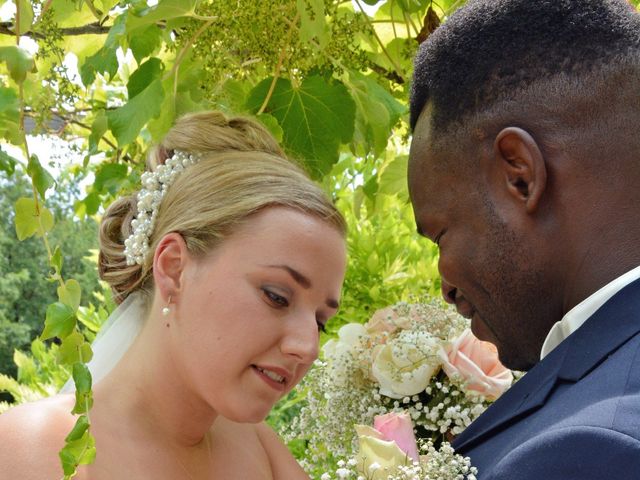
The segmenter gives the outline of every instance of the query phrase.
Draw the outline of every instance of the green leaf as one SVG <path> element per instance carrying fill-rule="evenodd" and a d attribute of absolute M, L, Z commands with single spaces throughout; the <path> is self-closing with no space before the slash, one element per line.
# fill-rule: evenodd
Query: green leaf
<path fill-rule="evenodd" d="M 63 339 L 57 354 L 57 359 L 60 364 L 71 365 L 81 362 L 89 362 L 93 355 L 91 347 L 82 334 L 76 330 Z"/>
<path fill-rule="evenodd" d="M 0 47 L 0 61 L 6 62 L 11 78 L 17 83 L 22 83 L 26 78 L 27 73 L 36 71 L 36 67 L 34 59 L 26 50 L 14 45 L 9 46 L 4 46 Z"/>
<path fill-rule="evenodd" d="M 55 180 L 40 163 L 36 155 L 32 154 L 29 159 L 27 169 L 27 173 L 31 178 L 36 189 L 40 195 L 40 197 L 44 199 L 46 191 L 55 184 Z"/>
<path fill-rule="evenodd" d="M 420 10 L 426 6 L 428 0 L 398 0 L 398 3 L 403 11 L 410 13 L 416 12 Z"/>
<path fill-rule="evenodd" d="M 92 385 L 92 379 L 91 374 L 86 364 L 79 362 L 73 365 L 73 377 L 77 393 L 87 393 L 91 391 Z"/>
<path fill-rule="evenodd" d="M 243 82 L 233 79 L 229 79 L 224 82 L 222 88 L 221 95 L 220 95 L 222 103 L 228 107 L 231 111 L 240 112 L 247 108 L 247 99 L 250 93 L 250 89 L 247 82 Z"/>
<path fill-rule="evenodd" d="M 299 88 L 293 86 L 289 80 L 278 79 L 272 95 L 268 103 L 266 111 L 275 117 L 283 130 L 283 141 L 286 148 L 304 160 L 313 176 L 318 178 L 327 173 L 338 159 L 339 145 L 350 141 L 354 132 L 355 104 L 344 84 L 337 82 L 330 82 L 319 76 L 310 76 L 303 81 Z M 270 78 L 263 81 L 254 88 L 248 100 L 248 106 L 254 113 L 258 111 L 268 92 L 271 82 Z"/>
<path fill-rule="evenodd" d="M 71 432 L 67 436 L 65 439 L 65 442 L 71 442 L 79 439 L 82 437 L 89 427 L 89 423 L 87 415 L 81 415 L 77 420 L 75 425 Z"/>
<path fill-rule="evenodd" d="M 398 155 L 385 167 L 380 176 L 379 183 L 379 193 L 386 194 L 396 194 L 400 193 L 403 197 L 408 195 L 407 188 L 407 177 L 408 155 Z"/>
<path fill-rule="evenodd" d="M 76 323 L 76 319 L 75 312 L 72 308 L 65 304 L 60 302 L 56 302 L 49 305 L 46 312 L 45 327 L 40 337 L 43 340 L 55 337 L 63 338 L 69 335 L 75 327 Z"/>
<path fill-rule="evenodd" d="M 5 172 L 9 175 L 13 174 L 15 170 L 15 166 L 19 161 L 4 151 L 0 148 L 0 170 Z"/>
<path fill-rule="evenodd" d="M 60 247 L 56 246 L 50 262 L 51 267 L 55 270 L 56 274 L 60 275 L 61 271 L 62 271 L 63 259 Z"/>
<path fill-rule="evenodd" d="M 91 131 L 88 139 L 89 149 L 89 155 L 93 155 L 99 151 L 99 144 L 100 140 L 108 128 L 108 122 L 107 117 L 104 110 L 99 110 L 96 114 L 95 118 L 92 124 Z"/>
<path fill-rule="evenodd" d="M 167 20 L 179 17 L 194 15 L 197 0 L 162 0 L 156 5 L 146 9 L 141 12 L 136 12 L 130 11 L 127 20 L 127 30 L 130 31 L 151 25 L 163 20 Z"/>
<path fill-rule="evenodd" d="M 22 143 L 22 133 L 19 124 L 19 101 L 17 92 L 11 88 L 0 87 L 0 135 L 15 144 L 19 144 Z"/>
<path fill-rule="evenodd" d="M 20 17 L 19 15 L 18 30 L 20 35 L 24 35 L 26 33 L 31 30 L 32 25 L 34 16 L 33 8 L 29 0 L 17 0 L 17 8 L 19 9 Z"/>
<path fill-rule="evenodd" d="M 354 144 L 366 146 L 365 151 L 356 151 L 362 156 L 366 155 L 366 150 L 373 150 L 376 156 L 385 150 L 388 139 L 391 133 L 390 126 L 390 119 L 389 114 L 385 106 L 370 95 L 366 87 L 361 82 L 355 81 L 352 84 L 352 94 L 357 106 L 356 114 Z"/>
<path fill-rule="evenodd" d="M 118 60 L 116 54 L 117 47 L 107 48 L 103 47 L 91 56 L 86 58 L 85 61 L 80 68 L 80 75 L 83 83 L 87 88 L 95 81 L 97 72 L 98 73 L 104 74 L 107 73 L 111 79 L 117 74 L 118 68 Z"/>
<path fill-rule="evenodd" d="M 78 465 L 83 465 L 93 463 L 96 454 L 95 441 L 89 430 L 85 430 L 82 436 L 78 439 L 66 443 L 63 449 L 59 452 L 64 474 L 69 477 L 75 473 Z"/>
<path fill-rule="evenodd" d="M 118 188 L 124 179 L 126 179 L 128 170 L 127 165 L 119 163 L 102 163 L 97 170 L 93 187 L 95 192 L 109 192 L 113 194 Z"/>
<path fill-rule="evenodd" d="M 93 400 L 91 388 L 92 386 L 92 379 L 91 374 L 87 366 L 83 363 L 76 363 L 73 367 L 73 377 L 76 389 L 76 402 L 72 411 L 75 414 L 80 414 L 87 413 L 92 406 Z"/>
<path fill-rule="evenodd" d="M 76 205 L 76 210 L 84 204 L 84 210 L 87 215 L 94 215 L 98 210 L 101 203 L 100 196 L 95 192 L 90 192 L 80 203 L 79 201 L 80 205 Z"/>
<path fill-rule="evenodd" d="M 152 58 L 145 62 L 131 75 L 127 84 L 128 96 L 130 100 L 143 91 L 155 80 L 161 76 L 164 66 L 160 59 L 156 58 Z"/>
<path fill-rule="evenodd" d="M 127 17 L 126 12 L 117 17 L 110 29 L 104 44 L 96 53 L 91 56 L 86 58 L 80 69 L 80 74 L 82 82 L 87 87 L 95 81 L 96 73 L 108 74 L 111 79 L 117 74 L 118 68 L 118 61 L 116 53 L 120 42 L 125 36 L 126 32 L 126 21 Z"/>
<path fill-rule="evenodd" d="M 316 39 L 321 49 L 327 45 L 329 38 L 329 30 L 326 23 L 324 8 L 324 0 L 297 0 L 297 9 L 300 16 L 301 25 L 300 28 L 300 38 L 304 43 Z"/>
<path fill-rule="evenodd" d="M 74 279 L 69 279 L 62 285 L 57 288 L 57 292 L 60 303 L 61 302 L 73 309 L 74 313 L 78 308 L 80 304 L 81 296 L 81 288 L 79 283 Z"/>
<path fill-rule="evenodd" d="M 143 29 L 137 29 L 127 38 L 134 57 L 139 64 L 146 57 L 152 54 L 156 49 L 160 47 L 162 39 L 162 32 L 157 25 L 151 25 Z"/>
<path fill-rule="evenodd" d="M 17 237 L 21 241 L 36 234 L 41 235 L 50 230 L 54 224 L 53 214 L 41 204 L 37 206 L 34 198 L 19 198 L 15 205 L 15 225 Z"/>
<path fill-rule="evenodd" d="M 264 114 L 257 115 L 257 119 L 266 127 L 278 142 L 281 142 L 283 138 L 283 130 L 278 123 L 277 119 L 271 115 L 262 113 Z"/>
<path fill-rule="evenodd" d="M 125 105 L 107 113 L 109 127 L 112 132 L 118 141 L 118 145 L 123 146 L 134 141 L 136 137 L 147 122 L 161 113 L 161 108 L 164 92 L 161 82 L 158 78 L 150 84 L 146 89 L 138 94 Z"/>

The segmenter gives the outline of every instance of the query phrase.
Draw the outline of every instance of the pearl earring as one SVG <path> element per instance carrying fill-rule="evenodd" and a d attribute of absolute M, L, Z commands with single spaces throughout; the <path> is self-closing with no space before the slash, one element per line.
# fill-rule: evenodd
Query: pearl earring
<path fill-rule="evenodd" d="M 170 312 L 170 310 L 169 306 L 171 302 L 171 296 L 169 296 L 168 299 L 167 304 L 166 306 L 162 308 L 162 312 L 163 316 L 168 316 Z"/>

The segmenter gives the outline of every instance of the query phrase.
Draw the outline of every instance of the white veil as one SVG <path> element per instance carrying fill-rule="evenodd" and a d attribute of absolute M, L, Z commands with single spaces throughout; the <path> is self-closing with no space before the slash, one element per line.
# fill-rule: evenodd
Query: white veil
<path fill-rule="evenodd" d="M 131 294 L 115 309 L 101 328 L 92 345 L 93 357 L 88 366 L 92 376 L 92 384 L 96 384 L 110 372 L 129 348 L 139 333 L 144 322 L 145 306 L 144 296 L 138 291 Z M 61 389 L 59 393 L 69 393 L 74 391 L 74 382 L 71 378 Z"/>

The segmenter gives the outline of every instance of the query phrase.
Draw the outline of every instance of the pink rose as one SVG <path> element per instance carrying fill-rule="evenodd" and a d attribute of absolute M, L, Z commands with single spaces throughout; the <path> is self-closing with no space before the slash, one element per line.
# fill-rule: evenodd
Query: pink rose
<path fill-rule="evenodd" d="M 390 441 L 394 441 L 402 451 L 415 461 L 419 460 L 418 451 L 411 418 L 407 413 L 390 412 L 384 415 L 379 415 L 374 418 L 374 429 L 380 432 L 384 440 Z"/>
<path fill-rule="evenodd" d="M 496 346 L 490 343 L 481 341 L 472 334 L 471 330 L 467 329 L 450 345 L 440 350 L 439 354 L 443 361 L 443 370 L 451 378 L 457 375 L 465 381 L 466 389 L 471 392 L 477 392 L 491 400 L 495 400 L 510 387 L 513 379 L 512 372 L 499 362 Z"/>

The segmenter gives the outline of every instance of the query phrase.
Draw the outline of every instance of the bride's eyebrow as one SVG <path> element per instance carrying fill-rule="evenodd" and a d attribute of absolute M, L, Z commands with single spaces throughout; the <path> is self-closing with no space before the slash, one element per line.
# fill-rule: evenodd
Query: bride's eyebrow
<path fill-rule="evenodd" d="M 305 289 L 309 289 L 312 285 L 310 280 L 305 276 L 296 270 L 292 268 L 287 265 L 266 265 L 266 267 L 271 268 L 275 268 L 284 270 L 289 273 L 292 278 L 302 287 Z"/>
<path fill-rule="evenodd" d="M 266 265 L 266 267 L 271 268 L 281 269 L 286 271 L 299 285 L 305 289 L 308 289 L 312 287 L 311 281 L 305 276 L 301 273 L 287 265 Z M 336 299 L 329 298 L 326 302 L 327 306 L 334 309 L 338 309 L 339 303 Z"/>

